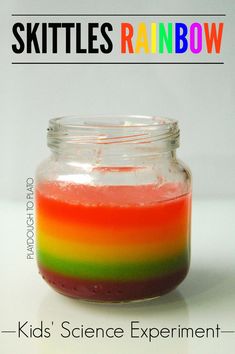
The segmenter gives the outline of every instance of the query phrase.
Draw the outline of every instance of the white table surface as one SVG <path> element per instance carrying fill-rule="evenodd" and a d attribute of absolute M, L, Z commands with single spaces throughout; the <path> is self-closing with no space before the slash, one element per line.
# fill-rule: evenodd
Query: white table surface
<path fill-rule="evenodd" d="M 54 322 L 50 338 L 17 338 L 16 334 L 0 333 L 0 354 L 67 354 L 79 353 L 88 354 L 92 353 L 113 354 L 120 353 L 201 354 L 235 354 L 235 333 L 223 333 L 218 338 L 170 339 L 155 339 L 150 342 L 144 338 L 130 338 L 129 333 L 130 321 L 140 321 L 140 327 L 172 327 L 180 325 L 184 327 L 215 327 L 218 323 L 222 330 L 235 330 L 235 200 L 194 200 L 193 205 L 192 240 L 192 259 L 190 272 L 186 280 L 175 291 L 156 300 L 147 302 L 121 305 L 96 304 L 81 302 L 62 296 L 51 290 L 38 274 L 35 261 L 26 260 L 26 219 L 25 204 L 18 202 L 2 201 L 0 205 L 1 235 L 1 264 L 0 331 L 7 330 L 16 330 L 18 321 L 22 323 L 27 321 L 34 326 L 39 326 L 41 319 L 46 327 Z M 64 321 L 70 321 L 72 327 L 78 327 L 82 324 L 87 327 L 120 327 L 124 329 L 125 337 L 118 339 L 96 338 L 92 339 L 64 338 L 60 337 L 60 324 Z"/>

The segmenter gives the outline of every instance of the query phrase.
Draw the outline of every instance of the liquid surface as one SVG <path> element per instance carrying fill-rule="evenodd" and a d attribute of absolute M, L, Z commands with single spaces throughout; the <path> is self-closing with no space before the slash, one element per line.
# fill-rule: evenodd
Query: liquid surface
<path fill-rule="evenodd" d="M 185 192 L 185 187 L 180 184 L 167 183 L 160 185 L 147 184 L 145 185 L 122 185 L 100 186 L 84 185 L 62 182 L 55 182 L 51 183 L 41 183 L 38 187 L 38 193 L 45 195 L 49 198 L 66 201 L 71 204 L 104 205 L 114 205 L 122 207 L 132 205 L 140 206 L 143 205 L 155 204 L 158 202 L 164 201 L 182 196 Z"/>

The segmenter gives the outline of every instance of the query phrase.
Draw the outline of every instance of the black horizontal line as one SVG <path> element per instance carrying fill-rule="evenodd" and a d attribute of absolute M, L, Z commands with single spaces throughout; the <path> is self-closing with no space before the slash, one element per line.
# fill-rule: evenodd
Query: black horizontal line
<path fill-rule="evenodd" d="M 214 17 L 218 16 L 219 17 L 223 16 L 222 17 L 226 16 L 226 14 L 13 14 L 10 16 L 25 16 L 23 17 L 32 16 L 51 16 L 49 17 L 56 16 L 75 16 L 83 17 L 86 16 L 93 16 L 108 17 L 106 16 L 113 17 L 119 17 L 123 16 L 138 17 L 151 17 L 149 16 L 156 17 L 170 17 L 177 16 L 184 17 L 182 16 L 189 17 L 193 16 L 202 17 L 210 16 Z"/>
<path fill-rule="evenodd" d="M 221 333 L 235 333 L 235 331 L 231 331 L 227 330 L 229 331 L 221 331 Z"/>
<path fill-rule="evenodd" d="M 84 64 L 82 65 L 102 64 L 115 65 L 113 64 L 124 65 L 130 65 L 130 64 L 134 65 L 138 65 L 140 64 L 145 65 L 164 64 L 224 64 L 224 62 L 12 62 L 12 64 L 24 64 L 22 65 L 31 64 L 29 65 L 36 64 L 56 64 Z"/>
<path fill-rule="evenodd" d="M 1 333 L 16 333 L 16 331 L 1 331 Z"/>

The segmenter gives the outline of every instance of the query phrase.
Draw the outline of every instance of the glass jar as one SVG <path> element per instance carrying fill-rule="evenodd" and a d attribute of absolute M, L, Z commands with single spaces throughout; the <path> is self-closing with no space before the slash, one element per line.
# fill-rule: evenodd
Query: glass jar
<path fill-rule="evenodd" d="M 58 118 L 50 120 L 48 131 L 48 145 L 52 152 L 51 156 L 38 167 L 36 178 L 37 232 L 37 259 L 40 272 L 44 280 L 60 293 L 73 297 L 95 301 L 119 302 L 154 298 L 171 291 L 184 279 L 188 271 L 190 256 L 191 181 L 190 171 L 176 158 L 176 149 L 179 145 L 179 130 L 177 121 L 164 118 L 141 116 L 100 117 L 84 118 L 74 116 Z"/>

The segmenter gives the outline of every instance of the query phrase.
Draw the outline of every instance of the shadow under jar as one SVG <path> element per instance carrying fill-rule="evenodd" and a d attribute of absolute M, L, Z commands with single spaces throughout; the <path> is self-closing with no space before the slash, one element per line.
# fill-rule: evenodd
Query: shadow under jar
<path fill-rule="evenodd" d="M 191 183 L 190 171 L 176 159 L 176 149 L 179 145 L 179 130 L 177 121 L 165 118 L 141 116 L 94 117 L 84 118 L 77 116 L 52 119 L 49 123 L 48 134 L 48 145 L 52 152 L 51 156 L 38 167 L 36 176 L 37 234 L 37 257 L 39 269 L 42 276 L 53 288 L 64 295 L 94 301 L 121 302 L 145 299 L 157 297 L 174 289 L 185 277 L 188 271 L 190 256 Z"/>

